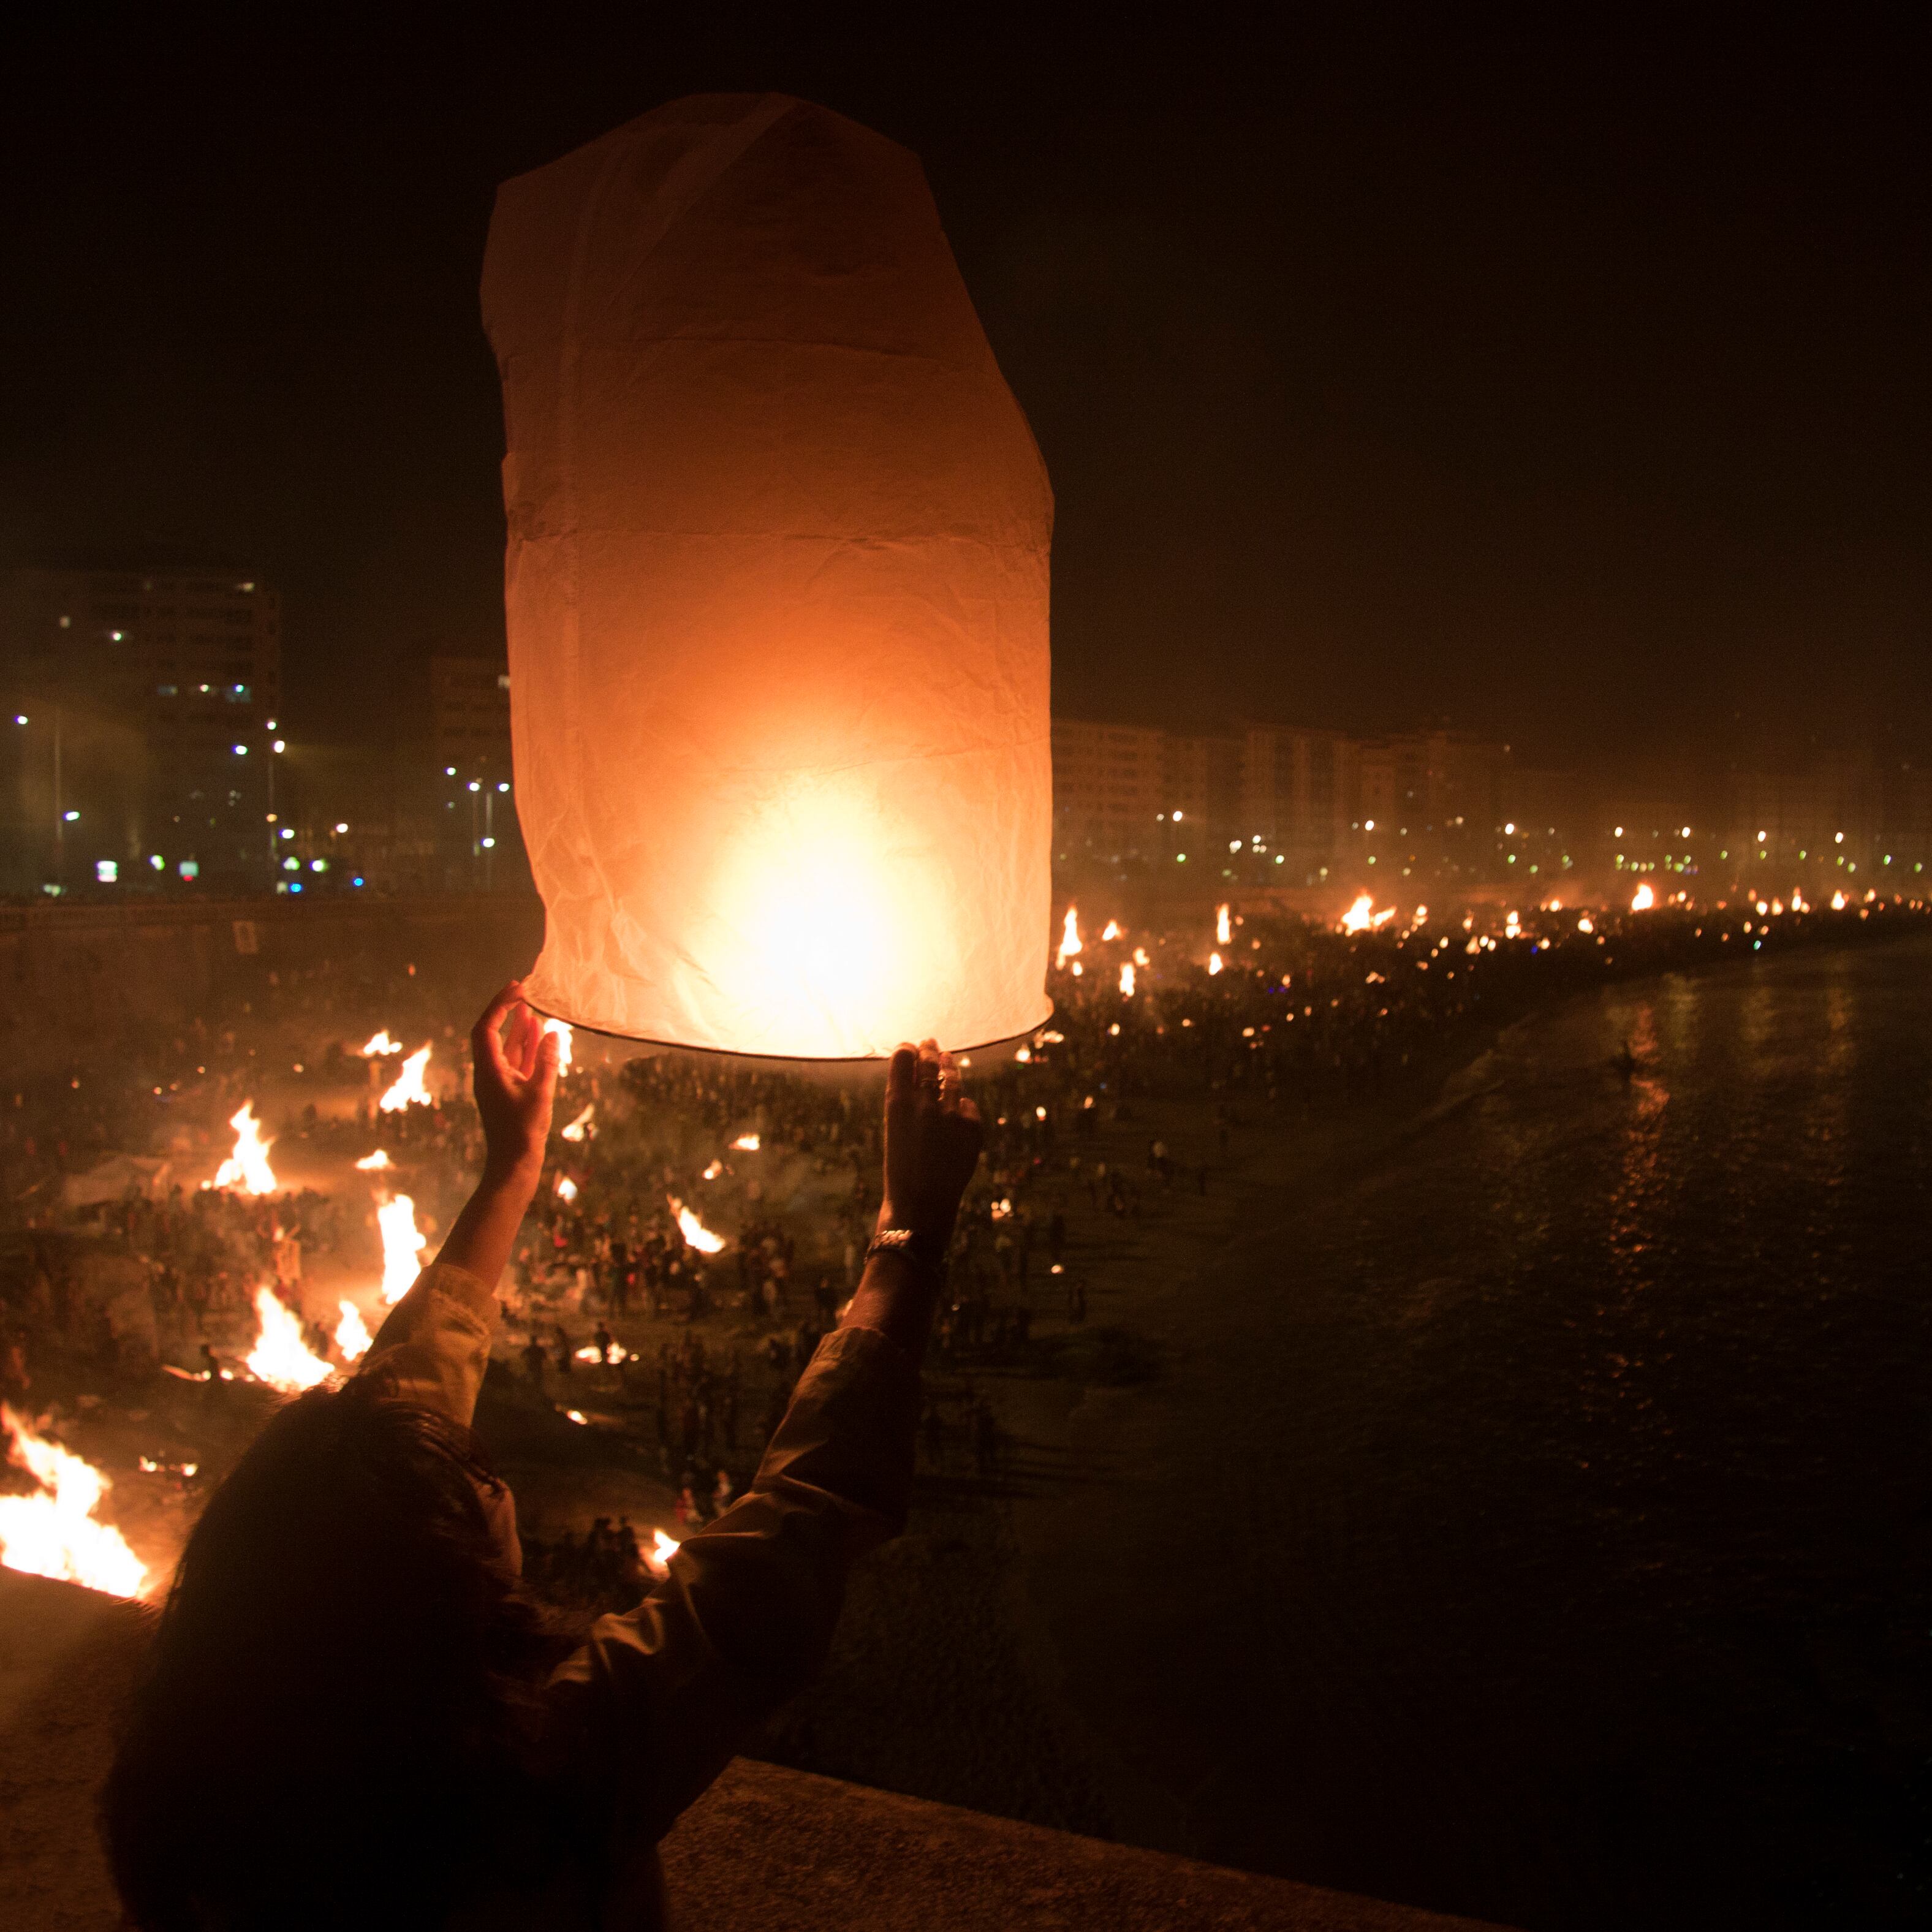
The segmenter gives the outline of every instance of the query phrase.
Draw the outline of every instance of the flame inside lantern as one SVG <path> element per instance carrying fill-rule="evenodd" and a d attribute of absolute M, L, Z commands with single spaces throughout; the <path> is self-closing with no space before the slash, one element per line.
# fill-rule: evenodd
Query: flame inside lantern
<path fill-rule="evenodd" d="M 671 1538 L 662 1528 L 653 1531 L 652 1547 L 641 1552 L 643 1562 L 648 1572 L 655 1580 L 662 1581 L 668 1576 L 669 1561 L 681 1546 L 679 1540 Z"/>
<path fill-rule="evenodd" d="M 1226 946 L 1232 944 L 1231 909 L 1229 904 L 1224 902 L 1217 907 L 1216 917 L 1216 938 L 1218 944 Z"/>
<path fill-rule="evenodd" d="M 760 1150 L 760 1138 L 757 1132 L 750 1132 L 739 1136 L 730 1144 L 735 1150 L 746 1151 L 755 1151 Z"/>
<path fill-rule="evenodd" d="M 40 1436 L 12 1408 L 0 1404 L 0 1432 L 6 1436 L 7 1460 L 29 1473 L 39 1487 L 36 1494 L 0 1496 L 0 1563 L 22 1573 L 70 1581 L 124 1598 L 139 1594 L 147 1573 L 117 1528 L 95 1520 L 93 1512 L 110 1484 L 105 1474 L 60 1444 Z"/>
<path fill-rule="evenodd" d="M 424 1076 L 431 1052 L 431 1046 L 428 1044 L 406 1058 L 397 1080 L 382 1096 L 378 1106 L 383 1112 L 400 1112 L 410 1105 L 430 1105 L 432 1098 L 427 1089 Z"/>
<path fill-rule="evenodd" d="M 319 1384 L 332 1372 L 330 1365 L 308 1348 L 299 1318 L 265 1284 L 256 1288 L 254 1298 L 259 1325 L 256 1342 L 244 1362 L 248 1370 L 258 1380 L 287 1394 L 297 1394 Z"/>
<path fill-rule="evenodd" d="M 229 1124 L 236 1130 L 237 1137 L 234 1154 L 218 1168 L 212 1185 L 217 1190 L 236 1190 L 256 1197 L 275 1193 L 278 1184 L 267 1157 L 272 1143 L 264 1140 L 250 1100 L 231 1118 Z"/>
<path fill-rule="evenodd" d="M 373 1339 L 363 1317 L 355 1303 L 344 1298 L 339 1301 L 341 1318 L 334 1334 L 334 1343 L 346 1361 L 352 1364 L 360 1360 L 368 1352 Z"/>
<path fill-rule="evenodd" d="M 544 1034 L 554 1034 L 558 1037 L 558 1071 L 560 1077 L 570 1070 L 573 1058 L 574 1030 L 567 1022 L 550 1018 L 544 1022 L 542 1030 Z"/>
<path fill-rule="evenodd" d="M 1129 962 L 1122 963 L 1119 970 L 1119 991 L 1123 996 L 1131 998 L 1135 994 L 1136 986 L 1136 970 L 1133 962 Z"/>
<path fill-rule="evenodd" d="M 584 1142 L 595 1114 L 595 1106 L 593 1102 L 586 1104 L 578 1115 L 560 1130 L 562 1139 L 574 1143 Z"/>
<path fill-rule="evenodd" d="M 353 1166 L 358 1172 L 378 1172 L 388 1169 L 394 1165 L 385 1150 L 379 1148 L 369 1155 L 353 1162 Z"/>
<path fill-rule="evenodd" d="M 416 1227 L 412 1196 L 398 1194 L 378 1204 L 376 1214 L 383 1253 L 384 1271 L 382 1291 L 384 1303 L 393 1305 L 406 1293 L 421 1269 L 421 1252 L 428 1239 Z"/>
<path fill-rule="evenodd" d="M 359 1051 L 362 1056 L 370 1058 L 389 1056 L 402 1052 L 401 1044 L 391 1037 L 385 1027 L 379 1030 Z"/>
<path fill-rule="evenodd" d="M 1655 903 L 1655 895 L 1651 885 L 1648 882 L 1639 884 L 1630 902 L 1630 909 L 1633 914 L 1652 909 Z"/>
<path fill-rule="evenodd" d="M 1078 928 L 1077 906 L 1069 905 L 1064 915 L 1062 934 L 1055 957 L 1055 967 L 1064 968 L 1072 958 L 1084 950 Z"/>
<path fill-rule="evenodd" d="M 686 1242 L 693 1248 L 705 1254 L 716 1254 L 722 1251 L 726 1244 L 725 1239 L 706 1228 L 695 1213 L 682 1204 L 676 1197 L 666 1197 Z"/>

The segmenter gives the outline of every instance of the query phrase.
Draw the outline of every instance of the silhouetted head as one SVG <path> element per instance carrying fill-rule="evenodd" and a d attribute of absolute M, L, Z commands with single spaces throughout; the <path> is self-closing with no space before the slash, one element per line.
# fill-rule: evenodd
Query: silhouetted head
<path fill-rule="evenodd" d="M 104 1796 L 104 1824 L 114 1873 L 133 1923 L 151 1929 L 434 1925 L 475 1875 L 542 1819 L 546 1804 L 532 1754 L 536 1690 L 562 1651 L 503 1561 L 492 1502 L 502 1493 L 470 1432 L 434 1412 L 380 1399 L 356 1382 L 301 1396 L 275 1416 L 210 1500 L 187 1546 L 158 1630 L 151 1665 Z"/>

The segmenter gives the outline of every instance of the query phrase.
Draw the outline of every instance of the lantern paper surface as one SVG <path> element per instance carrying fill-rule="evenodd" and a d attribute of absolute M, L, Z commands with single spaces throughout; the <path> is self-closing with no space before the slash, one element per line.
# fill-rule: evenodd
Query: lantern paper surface
<path fill-rule="evenodd" d="M 844 118 L 784 96 L 691 98 L 654 112 L 500 190 L 485 256 L 484 312 L 502 377 L 506 420 L 507 602 L 518 805 L 548 928 L 528 995 L 545 1012 L 619 1035 L 748 1054 L 831 1058 L 874 1055 L 928 1034 L 955 1048 L 1009 1038 L 1045 1019 L 1051 824 L 1048 610 L 1052 494 L 1036 446 L 977 322 L 916 158 Z"/>

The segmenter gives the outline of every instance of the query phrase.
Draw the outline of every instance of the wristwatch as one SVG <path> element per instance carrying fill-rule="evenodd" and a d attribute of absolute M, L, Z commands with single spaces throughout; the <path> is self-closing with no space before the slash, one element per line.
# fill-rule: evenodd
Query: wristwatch
<path fill-rule="evenodd" d="M 949 1242 L 944 1239 L 903 1227 L 880 1228 L 868 1244 L 866 1257 L 868 1261 L 884 1254 L 898 1254 L 912 1262 L 934 1271 L 944 1271 Z"/>

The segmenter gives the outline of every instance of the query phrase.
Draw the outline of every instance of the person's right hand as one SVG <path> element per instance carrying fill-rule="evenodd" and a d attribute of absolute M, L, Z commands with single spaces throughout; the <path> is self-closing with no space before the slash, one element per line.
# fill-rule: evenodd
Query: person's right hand
<path fill-rule="evenodd" d="M 885 1102 L 884 1200 L 878 1226 L 907 1228 L 918 1234 L 943 1242 L 950 1238 L 962 1197 L 976 1166 L 983 1143 L 983 1126 L 975 1103 L 964 1095 L 954 1058 L 928 1039 L 916 1048 L 903 1043 L 894 1052 L 888 1068 Z"/>
<path fill-rule="evenodd" d="M 542 1021 L 521 999 L 521 981 L 513 980 L 500 991 L 476 1024 L 471 1036 L 475 1096 L 487 1143 L 486 1174 L 497 1179 L 526 1178 L 533 1184 L 544 1161 L 561 1052 L 557 1036 L 544 1030 Z M 507 1015 L 510 1020 L 507 1044 L 499 1031 Z"/>

